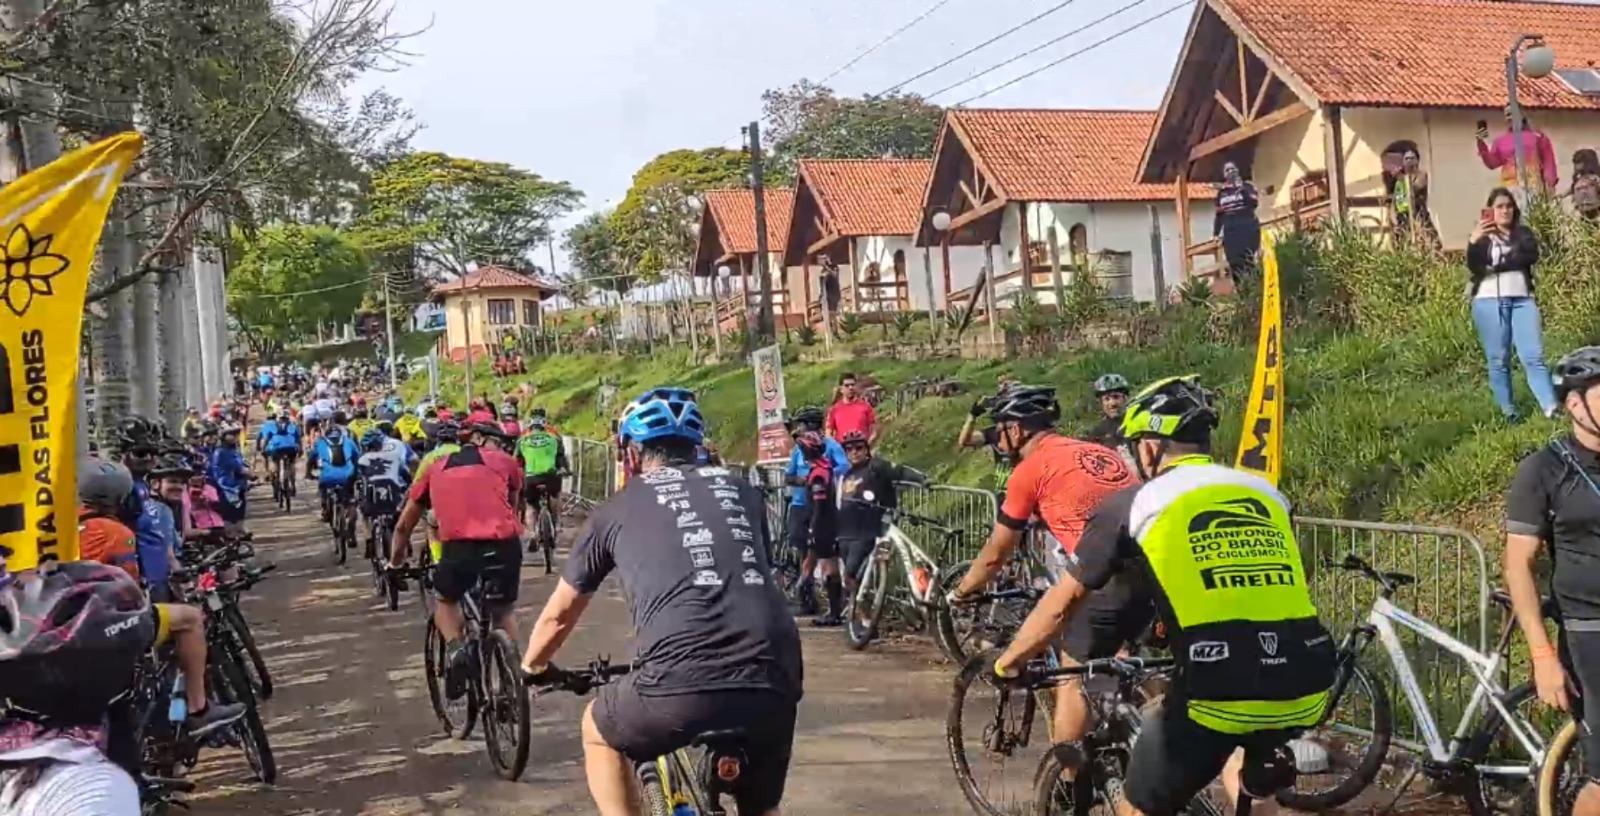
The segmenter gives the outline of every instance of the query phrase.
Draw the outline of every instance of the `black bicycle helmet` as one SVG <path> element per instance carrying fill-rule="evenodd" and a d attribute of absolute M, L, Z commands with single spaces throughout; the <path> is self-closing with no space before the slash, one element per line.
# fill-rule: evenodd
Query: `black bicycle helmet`
<path fill-rule="evenodd" d="M 445 420 L 438 424 L 435 436 L 438 443 L 452 444 L 457 443 L 461 429 L 461 424 L 453 420 Z"/>
<path fill-rule="evenodd" d="M 511 439 L 500 425 L 494 422 L 483 422 L 481 421 L 472 423 L 465 428 L 465 430 L 493 438 L 503 442 L 507 442 Z"/>
<path fill-rule="evenodd" d="M 194 474 L 193 464 L 186 453 L 163 454 L 149 469 L 146 475 L 155 477 L 178 476 L 186 479 Z"/>
<path fill-rule="evenodd" d="M 792 431 L 803 425 L 820 429 L 825 424 L 825 413 L 821 408 L 813 406 L 806 406 L 798 409 L 791 415 L 786 425 Z"/>
<path fill-rule="evenodd" d="M 1564 400 L 1567 394 L 1575 390 L 1583 390 L 1592 385 L 1600 382 L 1600 346 L 1588 346 L 1573 350 L 1559 360 L 1552 373 L 1557 397 Z"/>
<path fill-rule="evenodd" d="M 52 570 L 9 575 L 0 580 L 0 696 L 11 705 L 65 724 L 98 724 L 104 717 L 108 703 L 129 688 L 136 665 L 155 639 L 156 620 L 140 587 L 124 570 L 95 562 L 79 561 L 58 564 Z"/>
<path fill-rule="evenodd" d="M 121 450 L 126 451 L 137 448 L 154 447 L 160 435 L 158 427 L 148 419 L 137 415 L 131 415 L 118 421 L 114 431 L 114 438 Z"/>
<path fill-rule="evenodd" d="M 1023 422 L 1042 419 L 1052 423 L 1060 418 L 1060 408 L 1056 398 L 1056 388 L 1049 386 L 1013 385 L 1001 390 L 991 404 L 989 410 L 990 418 L 995 422 Z"/>

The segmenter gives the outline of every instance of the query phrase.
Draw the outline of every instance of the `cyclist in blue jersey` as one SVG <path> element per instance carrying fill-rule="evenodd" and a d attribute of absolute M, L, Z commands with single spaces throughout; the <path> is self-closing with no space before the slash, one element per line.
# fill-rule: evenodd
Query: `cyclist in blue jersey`
<path fill-rule="evenodd" d="M 357 461 L 361 453 L 348 430 L 338 425 L 328 427 L 316 444 L 315 455 L 318 466 L 318 485 L 324 521 L 331 521 L 332 501 L 335 497 L 347 504 L 352 501 L 352 491 Z"/>
<path fill-rule="evenodd" d="M 287 462 L 287 469 L 283 474 L 284 479 L 293 479 L 293 464 L 300 454 L 302 447 L 302 432 L 300 426 L 291 419 L 290 412 L 286 409 L 280 409 L 276 416 L 264 422 L 257 435 L 256 444 L 261 457 L 267 464 L 269 473 L 278 474 L 282 462 Z"/>
<path fill-rule="evenodd" d="M 824 561 L 825 589 L 833 606 L 839 605 L 832 599 L 842 597 L 842 584 L 839 576 L 837 543 L 828 529 L 820 540 L 814 540 L 812 523 L 813 503 L 806 487 L 813 465 L 796 443 L 785 471 L 786 483 L 793 488 L 787 519 L 787 535 L 791 548 L 804 554 L 801 567 L 802 575 L 798 591 L 801 613 L 809 615 L 818 613 L 813 573 L 819 560 Z M 821 408 L 805 407 L 795 412 L 788 422 L 789 430 L 795 439 L 808 432 L 818 434 L 822 444 L 822 455 L 831 465 L 831 473 L 843 474 L 851 468 L 848 456 L 836 440 L 821 435 L 825 417 Z"/>

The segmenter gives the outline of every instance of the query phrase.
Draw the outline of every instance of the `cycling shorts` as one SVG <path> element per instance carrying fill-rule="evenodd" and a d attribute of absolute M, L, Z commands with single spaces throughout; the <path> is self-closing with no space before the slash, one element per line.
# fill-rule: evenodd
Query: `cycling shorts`
<path fill-rule="evenodd" d="M 561 493 L 562 481 L 561 477 L 554 473 L 537 475 L 529 474 L 524 475 L 523 490 L 524 498 L 531 504 L 540 500 L 544 495 L 553 499 L 559 497 Z"/>
<path fill-rule="evenodd" d="M 483 596 L 486 603 L 501 609 L 509 609 L 518 597 L 522 551 L 520 540 L 513 538 L 497 541 L 446 541 L 441 545 L 434 578 L 435 589 L 441 599 L 457 603 L 479 582 L 483 582 Z"/>
<path fill-rule="evenodd" d="M 321 425 L 322 421 L 319 417 L 308 417 L 303 420 L 307 433 L 318 430 Z"/>
<path fill-rule="evenodd" d="M 169 641 L 171 633 L 171 617 L 166 604 L 160 603 L 152 603 L 150 607 L 150 613 L 154 621 L 155 638 L 150 648 L 158 648 Z"/>
<path fill-rule="evenodd" d="M 1584 702 L 1593 694 L 1600 694 L 1600 620 L 1586 620 L 1568 619 L 1560 627 L 1558 640 L 1560 657 L 1569 677 L 1580 693 L 1576 695 L 1568 695 L 1574 718 L 1581 720 L 1586 727 L 1582 740 L 1584 759 L 1584 772 L 1591 780 L 1600 779 L 1600 705 L 1588 706 Z"/>
<path fill-rule="evenodd" d="M 342 482 L 319 482 L 318 486 L 320 498 L 332 495 L 346 503 L 353 502 L 354 486 L 354 480 L 353 476 L 349 480 Z"/>
<path fill-rule="evenodd" d="M 814 536 L 811 528 L 812 516 L 815 511 L 814 505 L 808 504 L 803 506 L 791 506 L 788 513 L 787 530 L 790 546 L 796 551 L 819 558 L 834 558 L 839 556 L 838 541 L 830 524 L 824 523 Z"/>
<path fill-rule="evenodd" d="M 266 451 L 266 456 L 273 462 L 284 460 L 292 461 L 298 458 L 300 451 L 296 448 L 283 448 L 279 449 Z"/>
<path fill-rule="evenodd" d="M 867 559 L 872 553 L 876 544 L 876 539 L 858 538 L 841 538 L 838 542 L 838 548 L 842 557 L 845 574 L 854 578 L 859 578 L 862 569 Z"/>
<path fill-rule="evenodd" d="M 737 729 L 746 731 L 745 765 L 732 791 L 739 813 L 763 813 L 777 808 L 782 800 L 791 758 L 797 704 L 772 691 L 738 689 L 667 695 L 640 694 L 634 674 L 599 688 L 593 708 L 595 726 L 606 743 L 635 762 L 648 762 L 690 745 L 695 736 L 711 731 Z"/>
<path fill-rule="evenodd" d="M 1095 609 L 1091 597 L 1090 603 L 1074 612 L 1060 641 L 1059 646 L 1069 657 L 1078 662 L 1115 656 L 1126 645 L 1136 642 L 1150 626 L 1154 616 L 1154 607 L 1149 601 L 1120 609 Z"/>
<path fill-rule="evenodd" d="M 1217 778 L 1237 748 L 1245 749 L 1247 764 L 1254 758 L 1265 757 L 1294 737 L 1296 732 L 1285 730 L 1266 731 L 1239 735 L 1216 732 L 1192 721 L 1183 702 L 1173 693 L 1167 696 L 1157 709 L 1146 716 L 1140 736 L 1134 745 L 1126 774 L 1124 793 L 1129 803 L 1144 813 L 1176 813 Z"/>
<path fill-rule="evenodd" d="M 384 515 L 397 515 L 405 500 L 405 486 L 386 481 L 364 482 L 364 488 L 362 492 L 361 513 L 368 518 L 372 518 Z"/>

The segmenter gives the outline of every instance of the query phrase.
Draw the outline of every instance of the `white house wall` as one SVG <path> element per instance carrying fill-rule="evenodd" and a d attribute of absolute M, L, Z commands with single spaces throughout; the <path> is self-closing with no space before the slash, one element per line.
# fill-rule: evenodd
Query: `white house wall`
<path fill-rule="evenodd" d="M 1003 261 L 997 261 L 1001 272 L 1013 271 L 1021 267 L 1019 218 L 1026 206 L 1029 240 L 1050 241 L 1053 227 L 1058 256 L 1064 264 L 1071 261 L 1070 233 L 1076 224 L 1085 226 L 1088 253 L 1092 257 L 1102 251 L 1131 252 L 1132 294 L 1137 301 L 1148 302 L 1156 299 L 1149 207 L 1154 204 L 1159 219 L 1164 279 L 1169 288 L 1181 281 L 1182 244 L 1174 201 L 1153 202 L 1037 202 L 1009 205 L 1004 211 L 1001 230 Z M 1191 229 L 1196 241 L 1210 235 L 1214 210 L 1212 202 L 1194 201 L 1191 206 Z M 1041 301 L 1053 302 L 1053 293 L 1041 293 Z"/>

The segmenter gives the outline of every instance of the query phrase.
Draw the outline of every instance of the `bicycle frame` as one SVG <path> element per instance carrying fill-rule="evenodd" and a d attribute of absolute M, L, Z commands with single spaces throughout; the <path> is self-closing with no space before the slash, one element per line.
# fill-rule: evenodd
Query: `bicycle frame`
<path fill-rule="evenodd" d="M 906 567 L 904 578 L 912 596 L 919 605 L 928 606 L 934 603 L 940 584 L 941 571 L 938 563 L 923 550 L 892 521 L 887 526 L 883 535 L 878 537 L 873 559 L 882 563 L 883 568 L 888 569 L 889 553 L 896 554 Z M 912 568 L 919 564 L 928 570 L 929 576 L 925 587 L 918 590 Z"/>
<path fill-rule="evenodd" d="M 1387 652 L 1409 706 L 1423 733 L 1429 758 L 1438 763 L 1447 763 L 1456 759 L 1481 708 L 1487 702 L 1501 718 L 1530 759 L 1525 766 L 1476 765 L 1479 774 L 1502 776 L 1536 776 L 1543 759 L 1545 747 L 1537 732 L 1523 719 L 1512 712 L 1505 704 L 1507 693 L 1493 678 L 1503 664 L 1502 653 L 1483 654 L 1435 626 L 1398 607 L 1389 599 L 1381 595 L 1375 599 L 1365 627 L 1356 630 L 1350 637 L 1377 637 Z M 1463 661 L 1474 678 L 1477 686 L 1453 734 L 1446 743 L 1398 636 L 1396 624 L 1443 648 Z"/>

